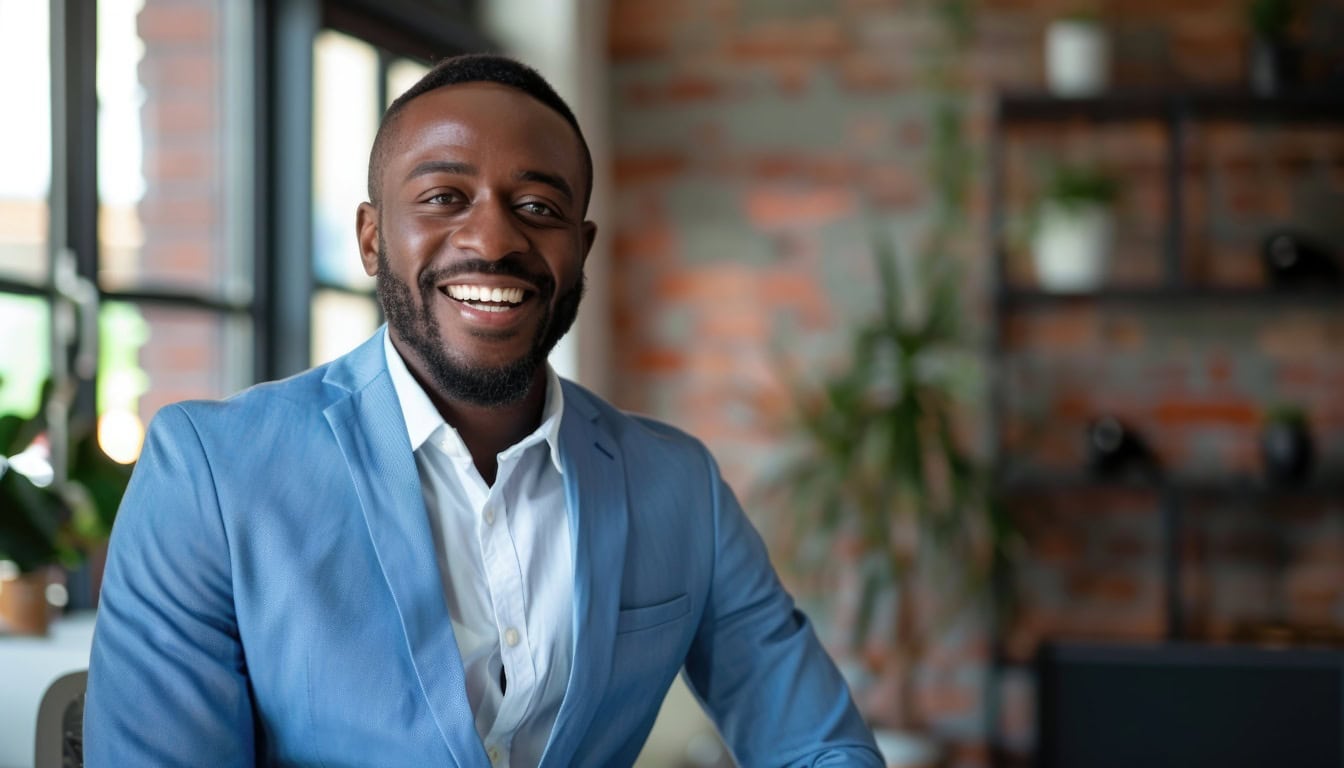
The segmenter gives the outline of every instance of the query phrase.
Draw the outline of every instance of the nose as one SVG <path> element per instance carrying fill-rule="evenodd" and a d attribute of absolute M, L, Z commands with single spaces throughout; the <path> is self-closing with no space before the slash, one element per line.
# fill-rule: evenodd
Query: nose
<path fill-rule="evenodd" d="M 494 261 L 516 254 L 526 253 L 530 248 L 530 243 L 513 212 L 504 201 L 493 198 L 476 202 L 467 210 L 458 227 L 450 237 L 449 242 L 455 249 L 472 252 L 482 259 Z"/>

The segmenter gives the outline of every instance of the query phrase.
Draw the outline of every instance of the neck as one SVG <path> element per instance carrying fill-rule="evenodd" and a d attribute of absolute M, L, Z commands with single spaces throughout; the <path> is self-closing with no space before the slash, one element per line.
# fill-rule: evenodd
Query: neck
<path fill-rule="evenodd" d="M 483 406 L 456 399 L 442 392 L 425 370 L 417 355 L 404 353 L 394 337 L 393 341 L 412 376 L 426 393 L 444 420 L 458 432 L 467 448 L 479 473 L 488 485 L 493 485 L 497 471 L 497 455 L 529 435 L 540 425 L 546 400 L 547 372 L 544 366 L 538 368 L 526 394 L 517 401 L 501 406 Z"/>
<path fill-rule="evenodd" d="M 497 469 L 497 455 L 533 432 L 541 423 L 546 394 L 546 373 L 544 368 L 539 370 L 526 395 L 517 402 L 497 407 L 485 407 L 447 398 L 437 391 L 426 388 L 432 401 L 446 422 L 458 431 L 471 455 L 478 472 L 488 485 L 494 485 Z"/>

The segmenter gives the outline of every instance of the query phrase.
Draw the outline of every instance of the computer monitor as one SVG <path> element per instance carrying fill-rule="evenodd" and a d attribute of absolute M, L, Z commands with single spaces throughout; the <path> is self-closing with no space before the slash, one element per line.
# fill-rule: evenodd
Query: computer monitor
<path fill-rule="evenodd" d="M 1324 649 L 1272 649 L 1181 644 L 1131 645 L 1046 644 L 1038 656 L 1037 766 L 1050 768 L 1344 768 L 1344 652 Z"/>

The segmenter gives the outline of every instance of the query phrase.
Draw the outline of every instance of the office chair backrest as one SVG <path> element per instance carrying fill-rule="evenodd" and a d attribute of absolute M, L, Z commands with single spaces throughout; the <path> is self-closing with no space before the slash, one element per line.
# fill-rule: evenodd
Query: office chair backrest
<path fill-rule="evenodd" d="M 53 682 L 44 694 L 39 707 L 36 730 L 34 768 L 81 768 L 83 764 L 83 737 L 82 733 L 84 702 L 88 671 L 79 671 L 66 674 Z"/>

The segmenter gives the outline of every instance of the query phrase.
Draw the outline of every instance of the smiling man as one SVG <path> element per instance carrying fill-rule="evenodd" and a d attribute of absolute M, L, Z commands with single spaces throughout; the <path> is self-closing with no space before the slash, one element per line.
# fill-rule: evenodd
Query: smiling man
<path fill-rule="evenodd" d="M 682 673 L 743 765 L 881 765 L 881 761 L 839 675 L 769 566 L 766 551 L 702 445 L 667 425 L 622 413 L 549 369 L 545 357 L 576 317 L 583 291 L 583 266 L 597 230 L 585 217 L 593 173 L 588 150 L 571 111 L 535 72 L 506 58 L 475 56 L 445 60 L 387 109 L 369 161 L 369 200 L 357 211 L 356 230 L 365 270 L 375 278 L 388 325 L 351 354 L 293 378 L 252 388 L 228 400 L 171 405 L 156 417 L 114 529 L 95 636 L 86 705 L 85 754 L 87 765 L 622 766 L 635 761 L 673 677 Z"/>

